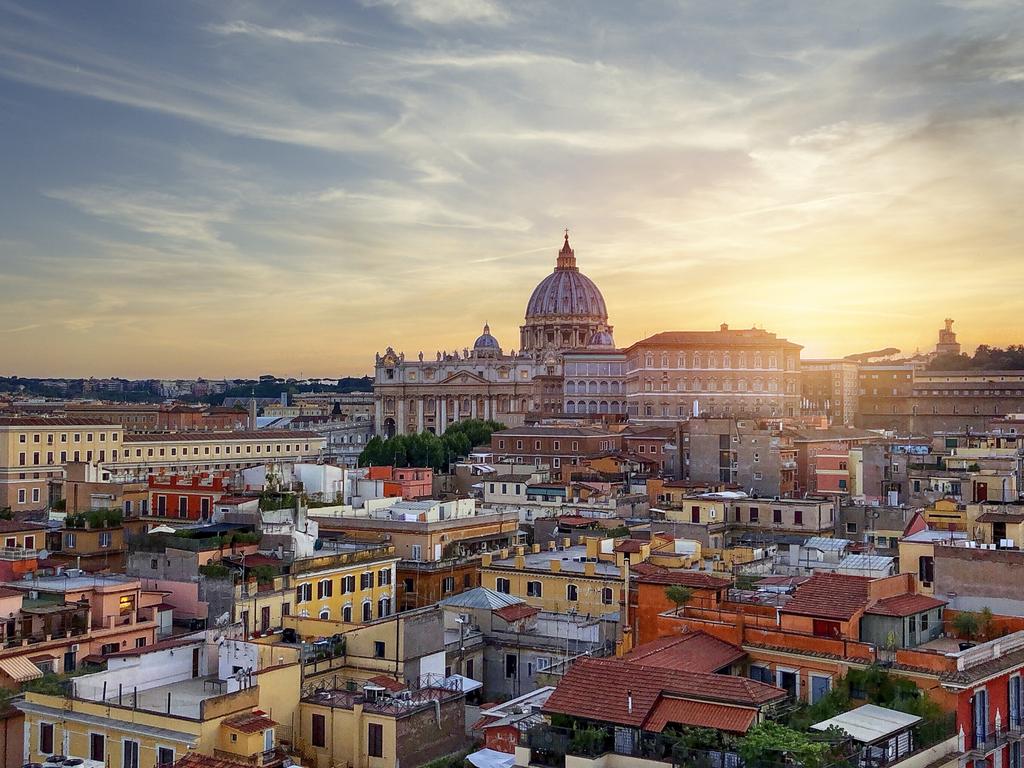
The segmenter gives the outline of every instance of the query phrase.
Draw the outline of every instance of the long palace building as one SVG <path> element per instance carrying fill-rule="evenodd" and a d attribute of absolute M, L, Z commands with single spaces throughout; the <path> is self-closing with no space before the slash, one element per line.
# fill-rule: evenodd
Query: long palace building
<path fill-rule="evenodd" d="M 374 391 L 376 431 L 384 436 L 429 431 L 441 435 L 450 424 L 468 418 L 490 418 L 512 427 L 544 417 L 604 415 L 637 421 L 673 423 L 694 413 L 722 416 L 791 417 L 800 414 L 800 346 L 760 329 L 733 330 L 724 325 L 717 331 L 659 333 L 621 350 L 615 344 L 604 298 L 595 283 L 580 271 L 567 232 L 553 271 L 540 282 L 530 296 L 520 331 L 520 349 L 505 353 L 487 324 L 471 348 L 410 359 L 390 347 L 376 358 Z"/>

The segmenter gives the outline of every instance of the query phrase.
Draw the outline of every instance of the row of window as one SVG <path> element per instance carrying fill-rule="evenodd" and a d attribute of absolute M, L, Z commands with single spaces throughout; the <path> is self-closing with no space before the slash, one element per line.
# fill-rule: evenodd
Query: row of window
<path fill-rule="evenodd" d="M 527 597 L 543 597 L 543 584 L 539 581 L 527 581 Z M 566 600 L 570 602 L 578 602 L 579 596 L 579 589 L 577 585 L 571 583 L 566 585 L 565 592 Z M 496 591 L 506 594 L 510 594 L 511 584 L 509 579 L 500 576 L 496 581 Z M 603 604 L 611 606 L 614 602 L 614 590 L 608 586 L 601 589 L 601 600 Z"/>
<path fill-rule="evenodd" d="M 577 376 L 621 376 L 625 374 L 627 365 L 623 362 L 569 362 L 565 362 L 563 372 L 566 377 Z"/>
<path fill-rule="evenodd" d="M 643 383 L 643 390 L 649 392 L 653 391 L 702 392 L 733 392 L 733 379 L 718 380 L 713 378 L 706 381 L 698 378 L 692 380 L 678 379 L 673 382 L 667 379 L 657 382 L 652 379 L 645 379 Z M 779 391 L 779 383 L 774 379 L 768 380 L 767 385 L 760 379 L 754 379 L 749 385 L 749 391 L 775 393 Z M 736 381 L 736 392 L 748 392 L 748 380 L 741 378 Z M 796 382 L 790 381 L 785 383 L 785 393 L 790 394 L 796 394 Z M 630 392 L 640 391 L 631 389 Z"/>
<path fill-rule="evenodd" d="M 295 452 L 309 452 L 310 446 L 306 444 L 288 444 L 245 445 L 245 454 L 256 453 L 282 453 L 289 454 Z M 156 455 L 162 457 L 167 455 L 167 448 L 146 448 L 146 457 L 152 457 Z M 193 446 L 190 453 L 195 456 L 211 454 L 211 446 L 202 446 L 203 451 L 200 455 L 200 446 Z M 178 446 L 169 448 L 169 456 L 178 456 Z M 189 456 L 189 446 L 181 446 L 181 456 Z M 221 445 L 212 446 L 214 455 L 221 455 Z M 135 448 L 135 457 L 140 459 L 143 455 L 143 449 Z M 242 445 L 235 445 L 233 453 L 242 454 Z M 232 454 L 231 446 L 224 446 L 224 455 Z M 131 452 L 130 448 L 125 453 L 125 459 L 128 460 Z M 116 451 L 114 460 L 116 461 Z"/>
<path fill-rule="evenodd" d="M 680 369 L 746 369 L 748 364 L 748 356 L 746 352 L 739 352 L 734 356 L 729 351 L 721 352 L 710 352 L 705 355 L 699 352 L 694 352 L 689 356 L 684 352 L 675 353 L 674 357 L 666 351 L 657 355 L 651 352 L 646 353 L 642 361 L 645 368 Z M 764 356 L 759 352 L 754 352 L 749 357 L 754 369 L 764 369 Z M 778 369 L 778 355 L 769 353 L 767 357 L 767 369 Z M 791 357 L 786 360 L 786 370 L 795 370 L 796 360 Z M 630 359 L 631 370 L 639 369 L 640 365 L 640 357 Z M 672 361 L 675 365 L 671 366 Z"/>
<path fill-rule="evenodd" d="M 316 582 L 317 599 L 323 599 L 333 596 L 334 579 L 326 578 Z M 313 582 L 308 582 L 296 586 L 296 603 L 308 602 L 312 600 Z M 355 575 L 348 575 L 339 579 L 341 594 L 350 594 L 356 591 L 356 580 Z M 376 581 L 378 587 L 392 584 L 392 571 L 389 567 L 376 571 Z M 360 574 L 359 581 L 359 590 L 371 589 L 374 585 L 374 571 L 367 571 Z"/>
<path fill-rule="evenodd" d="M 82 442 L 82 433 L 59 433 L 59 442 L 64 443 L 69 442 L 69 434 L 71 435 L 71 442 Z M 27 433 L 19 433 L 19 443 L 23 444 L 27 443 Z M 35 432 L 32 436 L 32 443 L 41 443 L 41 435 Z M 85 442 L 91 442 L 94 440 L 94 433 L 85 433 Z M 54 442 L 54 433 L 48 433 L 46 443 L 52 445 Z M 106 432 L 100 432 L 97 439 L 101 442 L 106 442 Z M 111 441 L 117 442 L 120 436 L 116 432 L 111 434 Z"/>
<path fill-rule="evenodd" d="M 33 452 L 32 457 L 32 466 L 38 466 L 42 464 L 42 456 L 41 452 Z M 46 452 L 46 465 L 52 466 L 56 464 L 54 452 Z M 28 457 L 26 453 L 20 452 L 18 462 L 19 466 L 28 466 Z M 59 464 L 63 464 L 67 463 L 69 454 L 66 450 L 59 452 Z M 82 452 L 74 450 L 71 454 L 73 461 L 77 462 L 81 461 Z M 89 462 L 93 462 L 94 452 L 88 449 L 85 453 L 85 461 Z M 98 453 L 98 462 L 106 462 L 106 451 L 101 449 Z M 111 451 L 112 461 L 117 461 L 118 455 L 118 450 Z"/>
<path fill-rule="evenodd" d="M 140 757 L 140 742 L 133 739 L 123 738 L 121 742 L 121 768 L 141 768 Z M 61 751 L 55 748 L 54 735 L 54 723 L 40 722 L 38 726 L 38 752 L 45 756 Z M 89 759 L 103 764 L 108 758 L 107 736 L 102 733 L 90 732 L 89 737 Z M 157 745 L 156 750 L 156 766 L 169 766 L 175 762 L 175 748 Z M 273 736 L 269 738 L 272 745 Z"/>
<path fill-rule="evenodd" d="M 17 496 L 18 504 L 24 504 L 28 503 L 27 499 L 29 498 L 29 489 L 32 502 L 36 503 L 40 502 L 41 494 L 40 488 L 35 487 L 30 489 L 20 488 L 17 491 Z"/>
<path fill-rule="evenodd" d="M 565 405 L 565 409 L 566 413 L 611 413 L 616 414 L 624 412 L 625 404 L 619 401 L 594 401 L 586 402 L 584 401 L 576 402 L 572 400 L 568 400 Z"/>

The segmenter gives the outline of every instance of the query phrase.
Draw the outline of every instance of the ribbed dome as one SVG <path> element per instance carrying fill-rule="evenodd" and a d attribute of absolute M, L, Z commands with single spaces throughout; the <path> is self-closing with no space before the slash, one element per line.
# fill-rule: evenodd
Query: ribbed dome
<path fill-rule="evenodd" d="M 559 253 L 555 270 L 537 285 L 530 298 L 526 312 L 526 319 L 554 316 L 572 316 L 584 318 L 595 318 L 603 322 L 607 322 L 607 310 L 602 294 L 594 283 L 579 271 L 576 265 L 574 253 L 570 246 L 566 235 L 564 245 Z"/>
<path fill-rule="evenodd" d="M 477 338 L 473 345 L 474 349 L 492 349 L 496 350 L 500 349 L 498 341 L 490 333 L 489 325 L 485 324 L 482 335 Z"/>
<path fill-rule="evenodd" d="M 612 334 L 606 331 L 598 331 L 592 334 L 588 342 L 588 347 L 595 347 L 614 348 L 615 344 Z"/>

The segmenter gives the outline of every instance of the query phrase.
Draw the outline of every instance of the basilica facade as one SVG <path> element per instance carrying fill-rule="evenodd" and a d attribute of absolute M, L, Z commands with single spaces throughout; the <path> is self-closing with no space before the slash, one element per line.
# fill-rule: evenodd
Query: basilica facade
<path fill-rule="evenodd" d="M 449 352 L 436 352 L 431 359 L 420 352 L 413 360 L 390 347 L 376 358 L 374 383 L 375 423 L 378 434 L 388 436 L 426 431 L 441 435 L 450 424 L 468 418 L 492 419 L 516 427 L 528 419 L 563 412 L 563 376 L 565 355 L 582 350 L 609 351 L 616 349 L 604 299 L 596 285 L 578 269 L 567 232 L 561 249 L 557 255 L 555 269 L 540 282 L 530 296 L 520 331 L 520 349 L 505 352 L 486 324 L 471 348 Z"/>

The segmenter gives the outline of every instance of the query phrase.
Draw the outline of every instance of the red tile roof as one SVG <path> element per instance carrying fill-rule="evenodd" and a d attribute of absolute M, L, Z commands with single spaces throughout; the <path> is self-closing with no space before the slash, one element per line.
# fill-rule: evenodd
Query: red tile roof
<path fill-rule="evenodd" d="M 913 615 L 946 605 L 946 601 L 925 595 L 917 594 L 904 594 L 880 600 L 873 604 L 865 612 L 869 614 L 886 616 L 901 617 Z"/>
<path fill-rule="evenodd" d="M 222 721 L 222 724 L 235 730 L 245 733 L 258 733 L 274 727 L 278 724 L 261 711 L 257 710 L 251 712 L 233 716 Z"/>
<path fill-rule="evenodd" d="M 805 615 L 830 619 L 849 620 L 859 611 L 865 608 L 869 602 L 868 585 L 872 579 L 860 576 L 825 573 L 817 573 L 797 588 L 791 600 L 781 609 L 781 613 Z"/>
<path fill-rule="evenodd" d="M 367 682 L 381 687 L 392 692 L 398 692 L 406 690 L 409 686 L 385 675 L 379 675 L 368 679 Z"/>
<path fill-rule="evenodd" d="M 493 613 L 509 623 L 511 623 L 536 615 L 541 609 L 522 603 L 507 606 L 493 611 Z"/>
<path fill-rule="evenodd" d="M 558 713 L 586 719 L 636 727 L 642 725 L 662 695 L 701 701 L 756 707 L 785 698 L 786 692 L 780 688 L 740 677 L 655 668 L 618 659 L 601 659 L 585 658 L 572 665 L 543 707 L 545 713 Z M 632 709 L 627 703 L 632 695 Z"/>
<path fill-rule="evenodd" d="M 635 582 L 652 584 L 679 585 L 695 588 L 711 589 L 715 590 L 727 587 L 733 583 L 729 579 L 710 575 L 705 572 L 686 570 L 672 570 L 646 563 L 638 563 L 631 566 L 631 573 Z"/>
<path fill-rule="evenodd" d="M 0 533 L 29 532 L 45 531 L 48 530 L 48 526 L 39 523 L 14 520 L 0 520 Z"/>
<path fill-rule="evenodd" d="M 171 768 L 251 768 L 249 764 L 231 760 L 213 757 L 197 753 L 188 753 L 171 765 Z"/>
<path fill-rule="evenodd" d="M 624 539 L 616 544 L 614 548 L 615 552 L 622 552 L 637 553 L 641 551 L 642 547 L 645 542 L 640 541 L 636 539 Z"/>
<path fill-rule="evenodd" d="M 671 698 L 660 698 L 643 725 L 642 730 L 661 733 L 668 724 L 711 728 L 736 733 L 746 733 L 756 718 L 756 709 Z"/>
<path fill-rule="evenodd" d="M 296 440 L 303 440 L 309 438 L 323 438 L 322 434 L 310 431 L 292 430 L 274 430 L 269 429 L 252 431 L 216 431 L 126 434 L 124 438 L 124 443 L 133 443 L 199 441 L 221 442 L 231 440 L 250 440 L 254 441 L 291 439 Z"/>
<path fill-rule="evenodd" d="M 626 661 L 664 669 L 709 673 L 715 672 L 745 657 L 746 653 L 739 647 L 726 642 L 704 632 L 699 631 L 664 637 L 636 647 L 621 658 Z"/>

